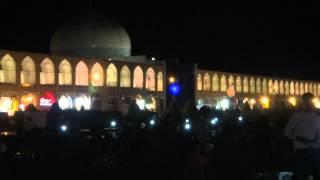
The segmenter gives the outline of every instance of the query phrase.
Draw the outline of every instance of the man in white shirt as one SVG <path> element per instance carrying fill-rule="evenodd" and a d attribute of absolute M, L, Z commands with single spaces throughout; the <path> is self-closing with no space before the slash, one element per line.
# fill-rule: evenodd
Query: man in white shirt
<path fill-rule="evenodd" d="M 314 180 L 320 180 L 320 125 L 320 116 L 314 112 L 314 106 L 313 102 L 314 96 L 310 93 L 306 93 L 302 96 L 303 104 L 303 108 L 293 114 L 284 131 L 284 135 L 294 141 L 294 153 L 295 157 L 294 178 L 296 180 L 307 179 L 308 175 L 312 175 Z"/>

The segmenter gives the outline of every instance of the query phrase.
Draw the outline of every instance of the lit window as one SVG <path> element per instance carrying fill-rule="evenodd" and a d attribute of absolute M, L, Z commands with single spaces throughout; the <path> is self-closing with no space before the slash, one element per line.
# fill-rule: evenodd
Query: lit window
<path fill-rule="evenodd" d="M 88 84 L 88 68 L 86 64 L 82 61 L 81 61 L 77 64 L 76 69 L 76 83 L 75 81 L 76 85 L 84 86 L 87 86 Z"/>
<path fill-rule="evenodd" d="M 8 54 L 2 58 L 0 62 L 1 66 L 0 75 L 0 82 L 5 83 L 11 83 L 15 84 L 16 82 L 16 64 L 14 59 Z"/>
<path fill-rule="evenodd" d="M 107 81 L 106 82 L 108 87 L 117 87 L 118 79 L 118 72 L 116 66 L 112 63 L 108 66 L 107 71 L 107 78 L 106 76 Z"/>
<path fill-rule="evenodd" d="M 40 84 L 51 84 L 49 85 L 55 84 L 55 74 L 54 65 L 52 61 L 49 59 L 47 58 L 43 60 L 41 64 L 40 80 Z"/>

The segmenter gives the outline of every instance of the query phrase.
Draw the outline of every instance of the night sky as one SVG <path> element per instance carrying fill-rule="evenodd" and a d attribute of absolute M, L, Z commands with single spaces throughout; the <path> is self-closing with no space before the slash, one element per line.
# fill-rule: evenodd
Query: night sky
<path fill-rule="evenodd" d="M 318 24 L 320 23 L 318 9 L 316 4 L 300 4 L 292 1 L 270 4 L 254 4 L 250 3 L 232 4 L 185 4 L 176 5 L 168 4 L 150 4 L 145 7 L 141 4 L 123 6 L 124 1 L 119 4 L 115 4 L 105 1 L 93 2 L 92 7 L 113 18 L 125 28 L 131 37 L 133 50 L 132 55 L 139 55 L 143 54 L 169 60 L 178 59 L 182 62 L 197 62 L 201 68 L 244 73 L 250 73 L 292 78 L 320 80 L 320 68 L 314 64 L 320 58 L 319 35 L 320 29 Z M 0 20 L 1 24 L 0 43 L 0 49 L 7 49 L 48 53 L 50 38 L 59 24 L 67 19 L 84 11 L 89 7 L 88 1 L 61 1 L 26 2 L 22 5 L 20 1 L 13 0 L 9 3 L 1 2 Z"/>

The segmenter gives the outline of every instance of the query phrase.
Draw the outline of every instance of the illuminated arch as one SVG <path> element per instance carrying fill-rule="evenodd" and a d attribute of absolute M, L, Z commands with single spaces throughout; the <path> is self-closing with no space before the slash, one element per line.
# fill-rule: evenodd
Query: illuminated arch
<path fill-rule="evenodd" d="M 20 73 L 20 81 L 22 85 L 23 86 L 27 86 L 32 85 L 36 83 L 36 73 L 35 69 L 36 69 L 34 61 L 28 56 L 24 58 L 21 64 L 22 68 L 22 71 Z"/>
<path fill-rule="evenodd" d="M 263 79 L 262 86 L 262 90 L 264 95 L 268 94 L 268 89 L 267 80 L 265 79 Z"/>
<path fill-rule="evenodd" d="M 120 87 L 131 87 L 131 73 L 129 68 L 127 68 L 129 67 L 125 65 L 121 68 L 120 73 Z"/>
<path fill-rule="evenodd" d="M 278 80 L 275 80 L 273 86 L 274 95 L 275 94 L 279 94 L 279 84 Z"/>
<path fill-rule="evenodd" d="M 313 84 L 313 93 L 316 97 L 317 95 L 318 97 L 317 88 L 316 84 Z"/>
<path fill-rule="evenodd" d="M 42 62 L 41 65 L 40 80 L 40 84 L 51 84 L 49 85 L 55 84 L 55 68 L 53 63 L 49 58 L 45 58 Z"/>
<path fill-rule="evenodd" d="M 224 75 L 221 76 L 220 85 L 221 91 L 226 91 L 227 89 L 227 87 L 226 76 Z"/>
<path fill-rule="evenodd" d="M 146 72 L 146 77 L 145 84 L 146 82 L 145 87 L 146 89 L 151 91 L 155 91 L 155 70 L 154 72 L 153 68 L 149 67 Z"/>
<path fill-rule="evenodd" d="M 290 86 L 288 81 L 286 81 L 285 84 L 285 94 L 286 96 L 290 95 Z"/>
<path fill-rule="evenodd" d="M 301 81 L 300 83 L 300 95 L 303 95 L 304 93 L 304 85 Z"/>
<path fill-rule="evenodd" d="M 108 87 L 117 87 L 118 85 L 118 71 L 116 67 L 113 63 L 112 63 L 108 65 L 106 72 L 106 83 Z M 130 75 L 129 73 L 129 77 L 130 79 Z M 130 71 L 129 72 L 130 74 Z"/>
<path fill-rule="evenodd" d="M 141 67 L 139 66 L 137 66 L 134 70 L 133 85 L 134 88 L 143 88 L 143 71 Z"/>
<path fill-rule="evenodd" d="M 197 90 L 203 90 L 202 85 L 202 77 L 200 73 L 198 73 L 197 78 Z"/>
<path fill-rule="evenodd" d="M 94 86 L 103 86 L 104 84 L 103 76 L 104 72 L 103 74 L 103 69 L 101 65 L 99 63 L 95 63 L 92 68 L 91 71 L 91 84 Z"/>
<path fill-rule="evenodd" d="M 320 84 L 318 84 L 317 89 L 317 95 L 320 96 Z"/>
<path fill-rule="evenodd" d="M 207 73 L 205 73 L 203 80 L 203 89 L 206 91 L 210 91 L 211 86 L 210 79 L 210 75 Z"/>
<path fill-rule="evenodd" d="M 243 79 L 243 92 L 245 93 L 249 93 L 249 84 L 248 79 L 249 78 L 245 77 Z"/>
<path fill-rule="evenodd" d="M 313 90 L 312 83 L 309 83 L 309 92 L 312 93 L 314 92 L 312 92 Z"/>
<path fill-rule="evenodd" d="M 273 90 L 274 92 L 273 88 L 274 90 L 273 81 L 270 79 L 268 82 L 268 92 L 269 94 L 273 94 Z"/>
<path fill-rule="evenodd" d="M 261 87 L 262 83 L 261 85 L 261 79 L 259 78 L 257 78 L 256 83 L 256 91 L 259 95 L 260 94 L 262 93 L 262 88 Z"/>
<path fill-rule="evenodd" d="M 279 88 L 281 96 L 282 94 L 283 96 L 285 91 L 284 88 L 284 82 L 281 80 L 279 84 Z"/>
<path fill-rule="evenodd" d="M 163 74 L 160 70 L 160 72 L 158 72 L 157 77 L 157 91 L 163 91 Z"/>
<path fill-rule="evenodd" d="M 304 86 L 304 91 L 305 93 L 309 92 L 308 86 L 309 88 L 308 83 L 305 83 Z"/>
<path fill-rule="evenodd" d="M 234 83 L 234 78 L 231 74 L 228 79 L 228 87 L 236 85 Z"/>
<path fill-rule="evenodd" d="M 237 92 L 241 93 L 242 91 L 242 82 L 240 76 L 237 76 L 236 81 L 236 92 Z"/>
<path fill-rule="evenodd" d="M 65 59 L 60 63 L 59 68 L 59 85 L 71 85 L 72 83 L 72 67 L 70 63 L 69 64 L 68 60 Z"/>
<path fill-rule="evenodd" d="M 250 79 L 250 93 L 254 93 L 252 94 L 256 93 L 256 91 L 255 86 L 256 88 L 255 80 L 252 76 Z"/>
<path fill-rule="evenodd" d="M 84 86 L 88 86 L 89 82 L 88 74 L 89 74 L 87 65 L 82 61 L 80 61 L 76 66 L 76 77 L 75 75 L 76 80 L 75 84 L 77 85 Z"/>
<path fill-rule="evenodd" d="M 4 55 L 0 61 L 1 66 L 0 73 L 0 82 L 3 83 L 10 83 L 15 84 L 16 82 L 16 65 L 15 61 L 12 57 L 11 55 L 7 54 L 5 56 Z"/>
<path fill-rule="evenodd" d="M 295 86 L 293 81 L 291 81 L 290 84 L 290 95 L 295 95 Z"/>
<path fill-rule="evenodd" d="M 219 78 L 217 74 L 214 74 L 212 78 L 212 90 L 215 91 L 219 91 Z"/>
<path fill-rule="evenodd" d="M 300 91 L 299 84 L 298 82 L 295 82 L 295 95 L 300 95 Z"/>
<path fill-rule="evenodd" d="M 58 103 L 61 109 L 63 110 L 68 109 L 72 109 L 73 107 L 73 103 L 72 98 L 68 95 L 63 95 L 58 99 Z"/>

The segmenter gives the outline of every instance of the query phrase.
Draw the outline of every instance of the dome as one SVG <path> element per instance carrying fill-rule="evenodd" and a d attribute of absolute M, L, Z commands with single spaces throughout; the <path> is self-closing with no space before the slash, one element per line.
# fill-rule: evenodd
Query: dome
<path fill-rule="evenodd" d="M 53 36 L 51 40 L 50 47 L 50 51 L 52 54 L 61 55 L 81 57 L 90 58 L 102 58 L 125 57 L 131 55 L 131 43 L 130 38 L 124 28 L 114 21 L 111 20 L 96 12 L 91 11 L 71 19 L 60 26 Z"/>

